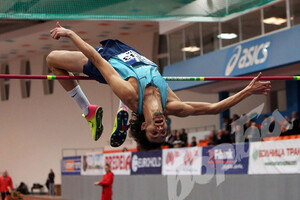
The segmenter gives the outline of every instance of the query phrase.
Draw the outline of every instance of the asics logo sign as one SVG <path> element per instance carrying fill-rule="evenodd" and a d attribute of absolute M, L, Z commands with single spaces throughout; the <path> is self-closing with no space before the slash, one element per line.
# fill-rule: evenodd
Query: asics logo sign
<path fill-rule="evenodd" d="M 241 45 L 236 46 L 233 51 L 234 52 L 235 52 L 231 57 L 228 62 L 225 71 L 225 76 L 229 76 L 235 68 L 237 65 L 239 69 L 242 69 L 250 67 L 254 65 L 262 64 L 266 61 L 268 57 L 268 53 L 267 49 L 270 45 L 271 43 L 272 42 L 268 41 L 267 42 L 252 46 L 248 48 L 244 48 L 243 49 Z"/>

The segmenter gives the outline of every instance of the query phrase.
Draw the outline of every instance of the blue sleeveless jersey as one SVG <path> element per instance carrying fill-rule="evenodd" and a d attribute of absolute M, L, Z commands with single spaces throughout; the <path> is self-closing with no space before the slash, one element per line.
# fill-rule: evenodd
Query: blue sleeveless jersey
<path fill-rule="evenodd" d="M 144 91 L 147 85 L 151 85 L 156 87 L 159 91 L 161 96 L 161 100 L 163 111 L 165 110 L 168 94 L 168 86 L 167 84 L 159 72 L 158 72 L 156 64 L 146 58 L 133 48 L 128 46 L 120 41 L 108 39 L 108 40 L 101 41 L 102 47 L 97 47 L 95 48 L 103 58 L 109 62 L 115 70 L 119 73 L 121 77 L 125 80 L 130 77 L 135 77 L 138 81 L 139 90 L 138 109 L 138 113 L 142 115 L 143 113 L 143 109 Z M 102 75 L 96 67 L 89 61 L 84 67 L 83 71 L 85 74 L 102 83 L 106 83 L 106 82 Z"/>

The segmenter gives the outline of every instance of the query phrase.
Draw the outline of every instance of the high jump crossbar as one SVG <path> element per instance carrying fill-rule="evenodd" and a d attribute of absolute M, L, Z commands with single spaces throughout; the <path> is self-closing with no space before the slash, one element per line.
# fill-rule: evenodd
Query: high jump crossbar
<path fill-rule="evenodd" d="M 68 80 L 93 80 L 92 78 L 85 76 L 66 76 L 46 75 L 28 75 L 8 74 L 0 74 L 0 79 L 37 79 L 58 80 L 63 80 L 61 79 Z M 251 80 L 256 77 L 251 76 L 239 77 L 225 77 L 220 76 L 216 77 L 162 77 L 167 81 L 216 81 L 235 80 Z M 258 79 L 261 80 L 295 80 L 300 81 L 300 76 L 262 76 Z"/>

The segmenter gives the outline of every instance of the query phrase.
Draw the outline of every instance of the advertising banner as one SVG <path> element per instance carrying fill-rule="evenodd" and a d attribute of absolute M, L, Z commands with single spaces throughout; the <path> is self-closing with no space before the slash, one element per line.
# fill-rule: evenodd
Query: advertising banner
<path fill-rule="evenodd" d="M 104 161 L 103 154 L 101 153 L 97 153 L 94 152 L 90 153 L 85 153 L 87 154 L 82 156 L 82 160 L 81 175 L 100 175 L 104 174 Z"/>
<path fill-rule="evenodd" d="M 248 174 L 289 174 L 300 173 L 300 139 L 293 139 L 295 140 L 289 139 L 291 140 L 285 140 L 265 142 L 259 142 L 251 143 L 250 146 L 249 165 L 249 169 Z"/>
<path fill-rule="evenodd" d="M 249 144 L 245 143 L 246 144 L 239 144 L 235 145 L 229 144 L 221 144 L 216 146 L 208 147 L 203 147 L 202 154 L 202 174 L 247 174 L 248 170 L 249 152 Z"/>
<path fill-rule="evenodd" d="M 192 148 L 168 149 L 164 149 L 163 152 L 163 161 L 162 174 L 165 175 L 200 175 L 201 173 L 202 157 L 202 148 L 198 147 L 194 147 Z"/>
<path fill-rule="evenodd" d="M 141 152 L 133 152 L 131 158 L 131 174 L 161 174 L 162 166 L 162 151 L 160 150 L 155 150 L 157 151 Z"/>
<path fill-rule="evenodd" d="M 61 164 L 61 174 L 64 175 L 80 175 L 81 169 L 81 156 L 75 156 L 71 157 L 63 157 Z"/>
<path fill-rule="evenodd" d="M 125 152 L 121 153 L 110 153 L 104 154 L 105 165 L 107 162 L 111 167 L 111 171 L 116 175 L 130 175 L 130 168 L 131 156 L 131 152 Z"/>

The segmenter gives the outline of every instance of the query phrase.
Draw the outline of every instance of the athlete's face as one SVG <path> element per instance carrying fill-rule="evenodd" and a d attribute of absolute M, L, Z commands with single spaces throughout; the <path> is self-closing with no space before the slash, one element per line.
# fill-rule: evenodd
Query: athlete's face
<path fill-rule="evenodd" d="M 165 117 L 162 113 L 158 112 L 157 112 L 153 114 L 152 118 L 148 122 L 144 122 L 141 129 L 146 131 L 146 136 L 149 141 L 155 143 L 162 143 L 164 142 L 167 135 L 167 126 Z"/>

